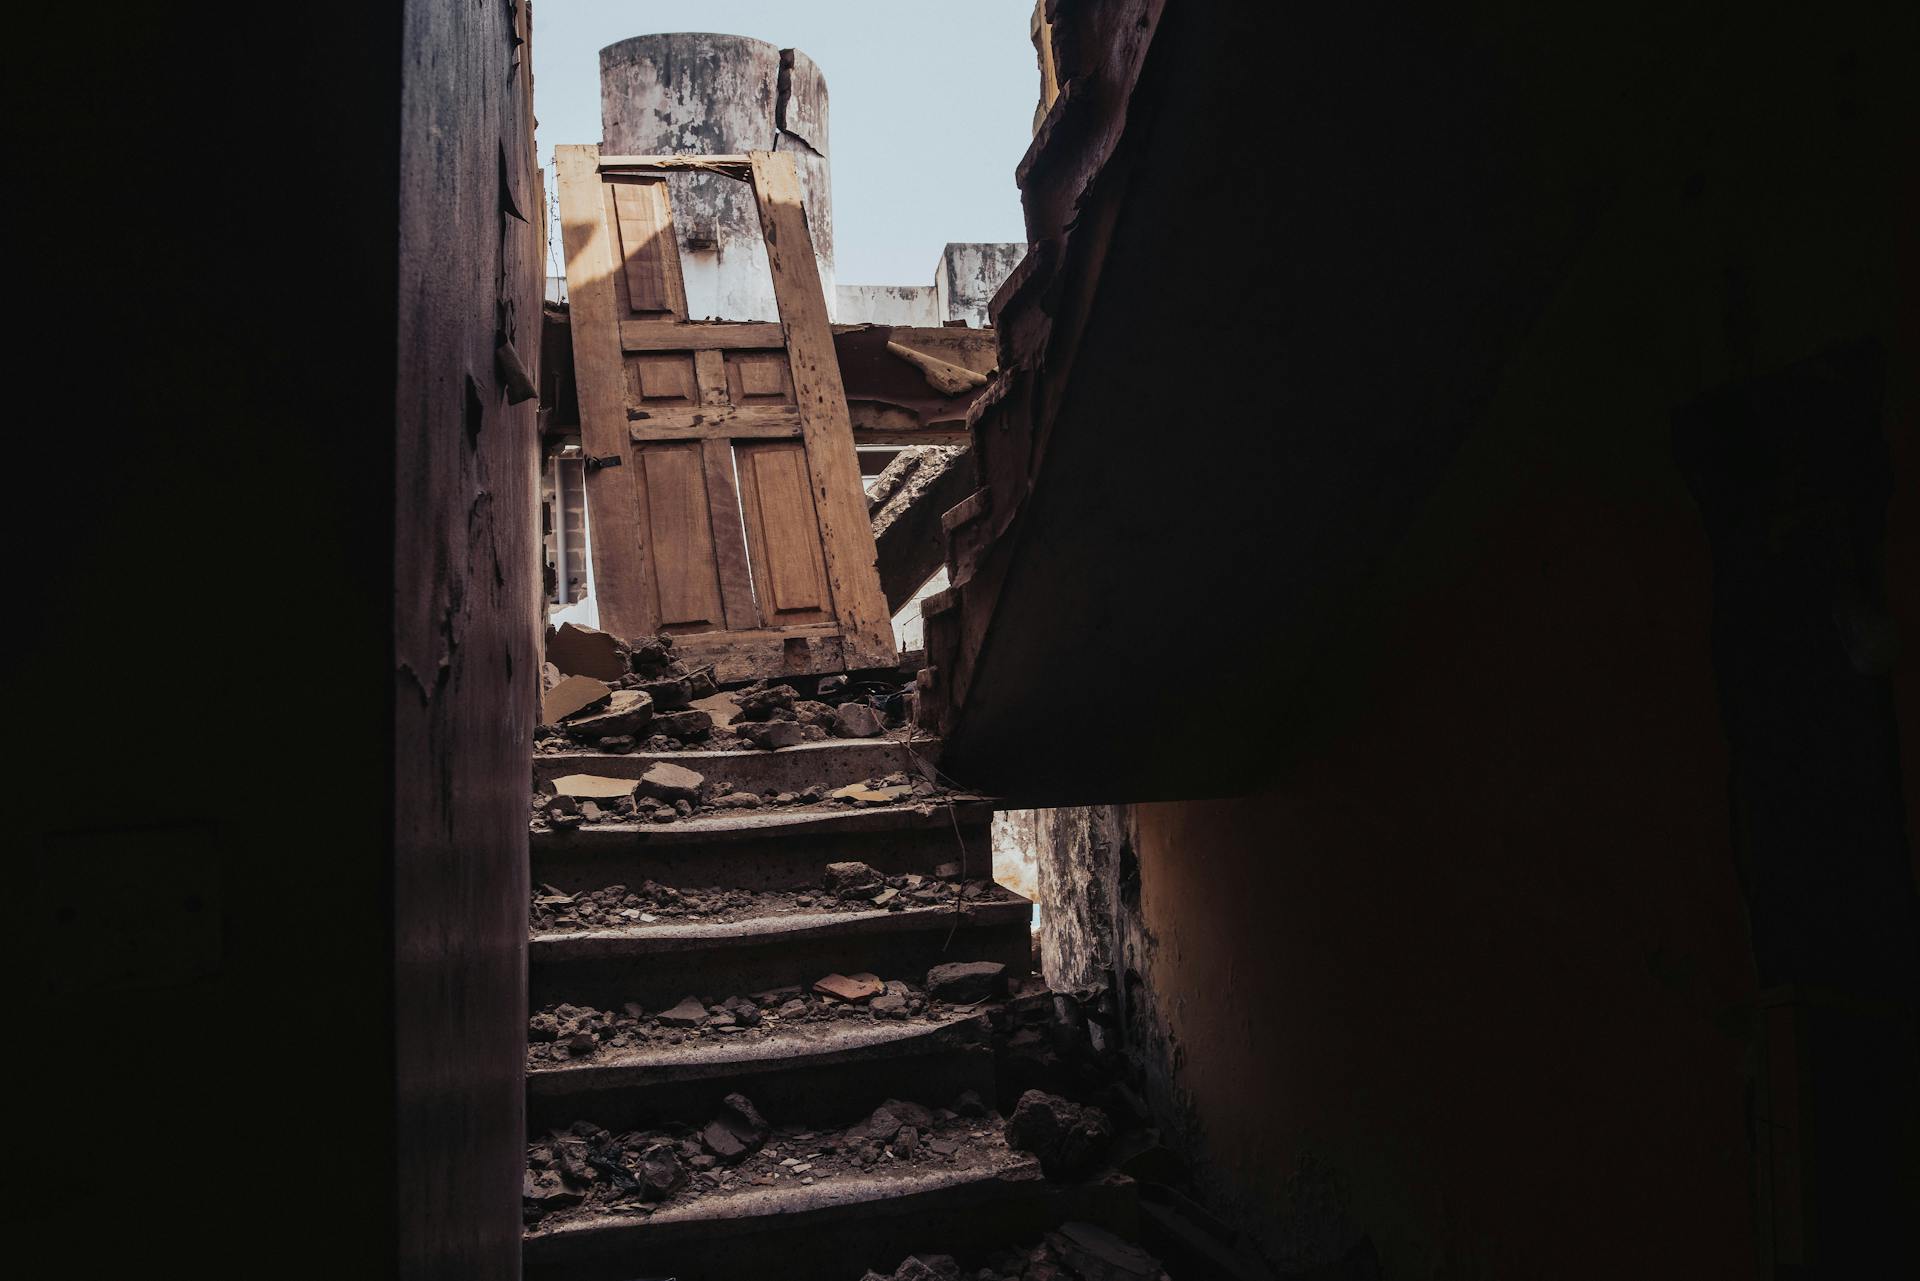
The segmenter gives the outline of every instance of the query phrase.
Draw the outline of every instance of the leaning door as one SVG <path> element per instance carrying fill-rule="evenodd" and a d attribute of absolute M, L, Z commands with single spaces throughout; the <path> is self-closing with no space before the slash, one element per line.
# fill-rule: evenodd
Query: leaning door
<path fill-rule="evenodd" d="M 733 157 L 601 157 L 592 146 L 561 146 L 556 155 L 584 452 L 588 455 L 587 500 L 596 597 L 602 627 L 624 637 L 669 632 L 683 656 L 713 664 L 721 681 L 889 666 L 896 658 L 832 335 L 791 160 L 779 152 Z M 687 167 L 722 173 L 753 185 L 773 273 L 780 322 L 689 322 L 665 173 Z"/>

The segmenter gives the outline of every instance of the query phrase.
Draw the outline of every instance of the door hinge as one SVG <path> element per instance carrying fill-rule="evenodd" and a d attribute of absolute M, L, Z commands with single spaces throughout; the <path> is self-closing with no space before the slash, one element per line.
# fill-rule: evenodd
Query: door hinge
<path fill-rule="evenodd" d="M 597 471 L 603 468 L 622 466 L 622 456 L 615 454 L 602 456 L 589 456 L 584 459 L 586 469 L 590 472 Z"/>

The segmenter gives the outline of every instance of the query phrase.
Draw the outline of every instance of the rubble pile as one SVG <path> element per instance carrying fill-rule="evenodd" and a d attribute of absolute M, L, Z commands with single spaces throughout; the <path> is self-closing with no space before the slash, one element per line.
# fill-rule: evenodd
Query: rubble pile
<path fill-rule="evenodd" d="M 941 864 L 942 876 L 930 877 L 915 873 L 884 876 L 866 863 L 829 863 L 821 890 L 752 890 L 716 887 L 693 888 L 664 886 L 648 879 L 635 886 L 620 884 L 571 893 L 543 883 L 533 892 L 530 925 L 536 933 L 625 928 L 654 924 L 667 919 L 717 922 L 800 913 L 828 913 L 876 909 L 895 910 L 1004 901 L 1016 897 L 989 879 L 961 880 L 959 864 Z M 965 975 L 956 970 L 941 977 L 941 983 L 965 986 Z M 946 999 L 963 1001 L 980 998 L 953 996 Z"/>
<path fill-rule="evenodd" d="M 861 1281 L 1170 1281 L 1159 1260 L 1147 1251 L 1092 1223 L 1069 1221 L 1030 1247 L 993 1251 L 975 1268 L 963 1269 L 951 1255 L 919 1254 L 907 1257 L 889 1276 L 869 1271 Z"/>
<path fill-rule="evenodd" d="M 831 738 L 867 738 L 882 735 L 890 725 L 904 724 L 906 708 L 902 688 L 882 682 L 863 682 L 857 695 L 845 675 L 815 678 L 810 699 L 794 684 L 761 682 L 723 694 L 714 682 L 711 667 L 692 667 L 675 656 L 672 637 L 662 634 L 631 645 L 610 634 L 568 623 L 549 633 L 542 675 L 542 715 L 535 739 L 537 752 L 597 751 L 621 754 L 637 750 L 660 752 L 760 749 L 773 750 Z"/>
<path fill-rule="evenodd" d="M 806 987 L 796 984 L 718 1000 L 689 994 L 665 1009 L 649 1010 L 637 1002 L 625 1002 L 619 1012 L 571 1003 L 552 1004 L 529 1017 L 529 1065 L 592 1059 L 599 1052 L 696 1043 L 742 1036 L 760 1040 L 795 1028 L 815 1027 L 835 1020 L 886 1021 L 938 1021 L 976 1009 L 982 1002 L 959 1002 L 932 995 L 927 984 L 860 973 L 849 975 L 835 973 L 822 976 Z M 1029 987 L 1044 989 L 1039 980 L 1026 980 Z"/>
<path fill-rule="evenodd" d="M 716 1114 L 699 1125 L 614 1134 L 585 1120 L 528 1145 L 522 1197 L 526 1222 L 536 1224 L 577 1213 L 618 1209 L 640 1213 L 703 1196 L 748 1187 L 805 1186 L 874 1169 L 951 1164 L 982 1164 L 1005 1157 L 1000 1121 L 974 1092 L 968 1091 L 937 1110 L 906 1100 L 889 1100 L 846 1130 L 818 1131 L 795 1125 L 771 1125 L 745 1096 L 729 1094 Z"/>
<path fill-rule="evenodd" d="M 532 830 L 567 830 L 594 823 L 669 823 L 697 815 L 749 809 L 807 809 L 828 811 L 941 800 L 966 800 L 971 794 L 953 792 L 925 779 L 897 772 L 830 789 L 816 785 L 793 791 L 764 790 L 758 793 L 737 788 L 731 780 L 709 778 L 694 770 L 672 762 L 656 761 L 637 779 L 583 773 L 560 776 L 542 785 L 532 796 Z"/>

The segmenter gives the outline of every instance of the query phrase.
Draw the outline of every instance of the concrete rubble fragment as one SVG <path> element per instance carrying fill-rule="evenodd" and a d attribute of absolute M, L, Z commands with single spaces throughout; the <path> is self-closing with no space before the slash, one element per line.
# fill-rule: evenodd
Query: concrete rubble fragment
<path fill-rule="evenodd" d="M 701 1140 L 711 1153 L 722 1161 L 736 1161 L 760 1148 L 766 1140 L 770 1127 L 751 1102 L 738 1092 L 726 1096 L 718 1115 L 701 1130 Z"/>
<path fill-rule="evenodd" d="M 632 797 L 636 780 L 588 774 L 571 774 L 554 779 L 551 785 L 556 797 L 571 799 L 576 802 L 585 800 L 608 801 Z"/>
<path fill-rule="evenodd" d="M 878 871 L 864 862 L 842 861 L 827 864 L 822 882 L 827 891 L 842 899 L 871 899 L 886 888 L 884 879 Z"/>
<path fill-rule="evenodd" d="M 574 738 L 591 742 L 605 737 L 638 734 L 645 729 L 653 714 L 653 702 L 646 693 L 634 689 L 611 690 L 606 706 L 568 715 L 562 721 L 562 727 Z"/>
<path fill-rule="evenodd" d="M 956 1004 L 968 1004 L 987 1000 L 1004 992 L 1006 965 L 996 962 L 951 962 L 935 966 L 928 972 L 926 986 L 930 997 Z"/>
<path fill-rule="evenodd" d="M 849 976 L 837 973 L 830 974 L 816 981 L 812 987 L 815 992 L 848 1002 L 864 1002 L 884 991 L 885 984 L 878 976 L 865 972 Z"/>
<path fill-rule="evenodd" d="M 656 762 L 648 767 L 636 782 L 634 790 L 636 794 L 670 802 L 685 800 L 691 804 L 698 801 L 705 778 L 698 772 L 670 762 Z"/>
<path fill-rule="evenodd" d="M 558 724 L 564 719 L 608 701 L 612 693 L 611 687 L 604 682 L 589 676 L 567 676 L 545 694 L 542 705 L 542 721 L 546 724 Z"/>
<path fill-rule="evenodd" d="M 911 785 L 898 785 L 882 787 L 875 787 L 865 783 L 858 783 L 839 788 L 830 793 L 831 797 L 848 799 L 867 804 L 887 804 L 899 801 L 911 795 L 913 791 Z"/>
<path fill-rule="evenodd" d="M 681 1027 L 695 1027 L 705 1023 L 709 1016 L 707 1008 L 695 996 L 687 996 L 672 1008 L 661 1012 L 656 1016 L 662 1025 Z"/>
<path fill-rule="evenodd" d="M 776 720 L 761 722 L 742 721 L 734 723 L 731 728 L 753 745 L 769 750 L 775 750 L 795 746 L 804 741 L 806 737 L 800 725 L 793 721 Z"/>
<path fill-rule="evenodd" d="M 1162 1272 L 1160 1260 L 1145 1250 L 1094 1224 L 1070 1220 L 1057 1231 L 1046 1234 L 1046 1241 L 1084 1281 L 1154 1281 Z"/>
<path fill-rule="evenodd" d="M 546 642 L 546 659 L 565 675 L 587 676 L 606 682 L 618 681 L 628 670 L 628 662 L 620 640 L 609 633 L 566 622 L 548 636 Z"/>
<path fill-rule="evenodd" d="M 841 738 L 859 738 L 878 736 L 884 728 L 879 717 L 867 704 L 850 702 L 841 704 L 834 712 L 834 733 Z"/>
<path fill-rule="evenodd" d="M 1034 1089 L 1023 1093 L 1005 1127 L 1009 1145 L 1035 1154 L 1049 1178 L 1072 1179 L 1088 1173 L 1098 1164 L 1113 1136 L 1113 1125 L 1105 1112 L 1096 1107 L 1078 1105 L 1062 1097 Z"/>

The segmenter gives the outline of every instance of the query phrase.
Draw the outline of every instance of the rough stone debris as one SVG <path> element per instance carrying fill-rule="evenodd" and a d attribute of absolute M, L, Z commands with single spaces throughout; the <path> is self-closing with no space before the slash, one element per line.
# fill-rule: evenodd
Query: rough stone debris
<path fill-rule="evenodd" d="M 835 790 L 829 794 L 835 798 L 848 799 L 868 804 L 887 804 L 901 800 L 913 794 L 914 788 L 909 784 L 875 787 L 863 783 L 849 785 Z"/>
<path fill-rule="evenodd" d="M 1021 1096 L 1005 1130 L 1009 1144 L 1038 1156 L 1044 1172 L 1052 1179 L 1073 1179 L 1089 1173 L 1104 1155 L 1113 1135 L 1112 1123 L 1105 1112 L 1096 1107 L 1078 1105 L 1062 1097 L 1031 1088 Z"/>
<path fill-rule="evenodd" d="M 616 689 L 611 691 L 606 705 L 602 708 L 570 714 L 562 720 L 562 725 L 568 734 L 578 739 L 593 741 L 612 736 L 637 735 L 646 728 L 653 715 L 653 703 L 648 695 L 637 689 Z"/>
<path fill-rule="evenodd" d="M 860 738 L 877 736 L 882 732 L 883 726 L 878 715 L 866 703 L 842 703 L 833 713 L 834 733 L 842 738 Z"/>
<path fill-rule="evenodd" d="M 719 1114 L 701 1130 L 701 1141 L 715 1157 L 723 1161 L 736 1161 L 760 1148 L 766 1140 L 770 1127 L 751 1102 L 738 1092 L 725 1097 Z"/>
<path fill-rule="evenodd" d="M 1155 1256 L 1096 1225 L 1080 1221 L 1068 1221 L 1057 1231 L 1046 1234 L 1046 1241 L 1084 1281 L 1151 1281 L 1161 1275 L 1161 1263 Z"/>
<path fill-rule="evenodd" d="M 698 801 L 705 778 L 698 772 L 670 762 L 656 762 L 648 767 L 635 784 L 636 794 L 670 802 L 685 800 L 691 804 Z"/>
<path fill-rule="evenodd" d="M 763 721 L 775 719 L 779 712 L 791 712 L 797 699 L 797 692 L 792 686 L 784 685 L 754 686 L 742 691 L 735 696 L 742 719 L 749 721 Z"/>
<path fill-rule="evenodd" d="M 668 711 L 683 709 L 692 702 L 692 681 L 685 677 L 671 677 L 660 679 L 642 681 L 632 687 L 649 696 L 657 710 Z"/>
<path fill-rule="evenodd" d="M 822 882 L 827 891 L 842 899 L 871 899 L 887 887 L 884 879 L 878 871 L 866 863 L 857 861 L 841 861 L 827 864 Z"/>
<path fill-rule="evenodd" d="M 608 701 L 613 691 L 607 683 L 589 676 L 567 676 L 545 694 L 542 705 L 542 720 L 544 724 L 558 724 L 567 717 Z"/>
<path fill-rule="evenodd" d="M 951 962 L 935 966 L 928 972 L 926 987 L 931 997 L 957 1004 L 973 1003 L 987 1000 L 1005 991 L 1005 965 L 997 962 Z"/>
<path fill-rule="evenodd" d="M 546 659 L 563 674 L 585 676 L 608 682 L 618 681 L 629 669 L 625 648 L 617 638 L 608 633 L 566 622 L 549 635 L 546 642 Z"/>
<path fill-rule="evenodd" d="M 816 981 L 812 987 L 815 992 L 849 1002 L 862 1002 L 880 994 L 886 986 L 878 976 L 864 972 L 852 975 L 830 974 Z"/>
<path fill-rule="evenodd" d="M 687 996 L 675 1006 L 658 1014 L 658 1021 L 664 1025 L 682 1027 L 694 1027 L 705 1023 L 709 1016 L 707 1008 L 695 996 Z"/>
<path fill-rule="evenodd" d="M 554 779 L 551 785 L 556 797 L 565 798 L 578 802 L 583 800 L 608 801 L 632 797 L 636 780 L 586 774 L 573 774 Z"/>
<path fill-rule="evenodd" d="M 708 738 L 714 727 L 713 719 L 707 711 L 691 709 L 661 713 L 657 711 L 649 727 L 656 733 L 684 741 L 695 741 Z"/>
<path fill-rule="evenodd" d="M 769 750 L 775 750 L 795 746 L 804 741 L 806 737 L 800 725 L 793 721 L 776 720 L 761 722 L 737 721 L 732 727 L 739 735 L 754 745 Z"/>
<path fill-rule="evenodd" d="M 724 725 L 729 724 L 740 716 L 740 708 L 734 696 L 729 693 L 717 693 L 694 699 L 688 710 L 704 712 L 711 718 L 713 724 Z"/>

